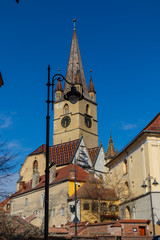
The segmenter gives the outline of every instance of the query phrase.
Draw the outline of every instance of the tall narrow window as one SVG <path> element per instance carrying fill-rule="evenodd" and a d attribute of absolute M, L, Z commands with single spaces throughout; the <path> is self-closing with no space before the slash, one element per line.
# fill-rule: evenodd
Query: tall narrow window
<path fill-rule="evenodd" d="M 124 175 L 127 174 L 128 171 L 127 166 L 127 160 L 126 158 L 123 162 L 123 169 Z"/>
<path fill-rule="evenodd" d="M 33 171 L 36 170 L 38 170 L 38 163 L 36 159 L 33 164 Z"/>
<path fill-rule="evenodd" d="M 61 215 L 64 216 L 65 214 L 65 210 L 63 206 L 61 209 Z"/>
<path fill-rule="evenodd" d="M 129 196 L 129 188 L 128 181 L 126 181 L 125 184 L 125 198 L 128 198 Z"/>
<path fill-rule="evenodd" d="M 55 207 L 53 210 L 53 217 L 55 217 Z"/>
<path fill-rule="evenodd" d="M 41 197 L 41 203 L 45 202 L 44 201 L 44 194 L 42 192 Z"/>
<path fill-rule="evenodd" d="M 41 210 L 38 210 L 37 217 L 40 218 L 41 212 Z"/>
<path fill-rule="evenodd" d="M 88 103 L 86 106 L 86 114 L 90 114 L 90 111 Z"/>
<path fill-rule="evenodd" d="M 28 198 L 25 198 L 25 206 L 29 205 L 28 204 Z"/>
<path fill-rule="evenodd" d="M 64 114 L 68 114 L 69 112 L 69 108 L 68 104 L 65 104 L 64 107 Z"/>

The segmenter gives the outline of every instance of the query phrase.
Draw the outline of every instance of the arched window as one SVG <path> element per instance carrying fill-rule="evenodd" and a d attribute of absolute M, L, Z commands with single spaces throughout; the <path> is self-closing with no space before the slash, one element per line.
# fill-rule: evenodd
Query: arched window
<path fill-rule="evenodd" d="M 68 104 L 65 104 L 64 107 L 64 114 L 68 114 L 69 112 L 69 108 Z"/>
<path fill-rule="evenodd" d="M 127 174 L 128 171 L 127 166 L 127 160 L 126 158 L 123 162 L 123 171 L 124 175 Z"/>
<path fill-rule="evenodd" d="M 128 205 L 126 208 L 126 219 L 130 219 L 130 207 Z"/>
<path fill-rule="evenodd" d="M 33 164 L 33 171 L 36 170 L 38 170 L 38 163 L 36 159 Z"/>
<path fill-rule="evenodd" d="M 125 198 L 128 198 L 129 196 L 129 188 L 128 181 L 126 181 L 125 184 Z"/>
<path fill-rule="evenodd" d="M 86 114 L 90 114 L 90 111 L 88 103 L 86 106 Z"/>

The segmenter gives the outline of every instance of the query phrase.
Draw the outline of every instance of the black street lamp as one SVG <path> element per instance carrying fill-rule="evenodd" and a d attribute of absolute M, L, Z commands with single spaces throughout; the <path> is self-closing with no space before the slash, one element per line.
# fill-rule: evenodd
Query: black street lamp
<path fill-rule="evenodd" d="M 49 154 L 49 133 L 50 123 L 49 104 L 52 103 L 52 109 L 53 111 L 54 97 L 53 97 L 55 81 L 64 81 L 71 85 L 71 91 L 67 92 L 64 96 L 64 99 L 69 101 L 73 104 L 74 104 L 78 101 L 82 100 L 84 95 L 77 91 L 75 85 L 78 83 L 72 83 L 67 80 L 62 74 L 56 74 L 52 77 L 52 81 L 50 84 L 50 65 L 48 65 L 48 74 L 47 93 L 47 107 L 46 126 L 46 161 L 45 180 L 45 224 L 44 229 L 45 227 L 44 235 L 44 239 L 47 240 L 48 240 L 48 235 L 49 209 L 49 170 L 52 165 L 49 160 L 50 159 Z M 52 98 L 50 101 L 50 87 L 52 87 Z M 82 88 L 82 92 L 83 94 L 83 90 Z"/>
<path fill-rule="evenodd" d="M 155 236 L 155 232 L 154 217 L 154 210 L 152 201 L 151 188 L 151 180 L 154 179 L 153 183 L 152 184 L 153 186 L 157 186 L 158 185 L 158 181 L 157 183 L 156 178 L 154 178 L 148 174 L 148 177 L 144 180 L 142 185 L 140 186 L 145 189 L 147 186 L 146 181 L 148 181 L 148 186 L 150 194 L 150 198 L 151 210 L 152 222 L 153 232 L 153 236 Z"/>

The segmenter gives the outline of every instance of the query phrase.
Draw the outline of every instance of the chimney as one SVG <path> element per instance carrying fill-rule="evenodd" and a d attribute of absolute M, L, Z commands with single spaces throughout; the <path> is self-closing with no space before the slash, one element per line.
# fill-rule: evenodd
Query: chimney
<path fill-rule="evenodd" d="M 39 182 L 40 173 L 39 173 L 37 169 L 35 169 L 32 175 L 32 188 L 34 188 Z"/>
<path fill-rule="evenodd" d="M 50 183 L 53 182 L 53 181 L 56 177 L 56 164 L 54 164 L 50 169 Z"/>

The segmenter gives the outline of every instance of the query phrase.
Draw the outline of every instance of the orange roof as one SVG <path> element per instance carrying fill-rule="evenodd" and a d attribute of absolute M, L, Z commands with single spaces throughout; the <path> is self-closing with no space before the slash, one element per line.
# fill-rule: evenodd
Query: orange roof
<path fill-rule="evenodd" d="M 59 183 L 66 180 L 74 181 L 74 178 L 71 178 L 70 174 L 70 170 L 76 169 L 75 168 L 75 164 L 71 164 L 69 165 L 64 167 L 57 170 L 56 171 L 56 176 L 55 180 L 51 183 L 49 184 L 52 185 L 56 183 Z M 41 188 L 45 186 L 45 175 L 41 175 L 43 176 L 40 176 L 40 180 L 39 184 L 32 188 L 32 179 L 27 183 L 24 189 L 21 189 L 11 196 L 13 196 L 13 197 L 33 190 Z M 88 177 L 89 174 L 84 170 L 81 168 L 82 167 L 76 166 L 77 174 L 77 181 L 79 181 L 83 182 L 87 181 Z"/>
<path fill-rule="evenodd" d="M 160 132 L 160 113 L 158 113 L 151 121 L 143 130 L 144 132 L 144 130 L 149 131 Z"/>
<path fill-rule="evenodd" d="M 10 200 L 10 197 L 9 197 L 0 203 L 0 207 L 4 207 L 6 203 Z"/>
<path fill-rule="evenodd" d="M 91 159 L 92 164 L 93 164 L 96 158 L 99 148 L 100 147 L 94 147 L 96 148 L 92 148 L 88 149 L 89 155 Z"/>
<path fill-rule="evenodd" d="M 67 164 L 69 164 L 71 161 L 72 157 L 73 157 L 78 145 L 79 141 L 79 139 L 78 139 L 76 140 L 75 140 L 59 144 L 52 146 L 49 148 L 50 154 L 50 158 L 51 162 L 55 162 L 56 164 L 56 166 Z M 37 154 L 42 153 L 46 154 L 46 145 L 44 144 L 42 145 L 30 154 L 29 155 L 29 156 Z"/>
<path fill-rule="evenodd" d="M 67 234 L 68 232 L 68 230 L 62 227 L 61 228 L 55 227 L 49 227 L 49 233 L 62 234 Z"/>

